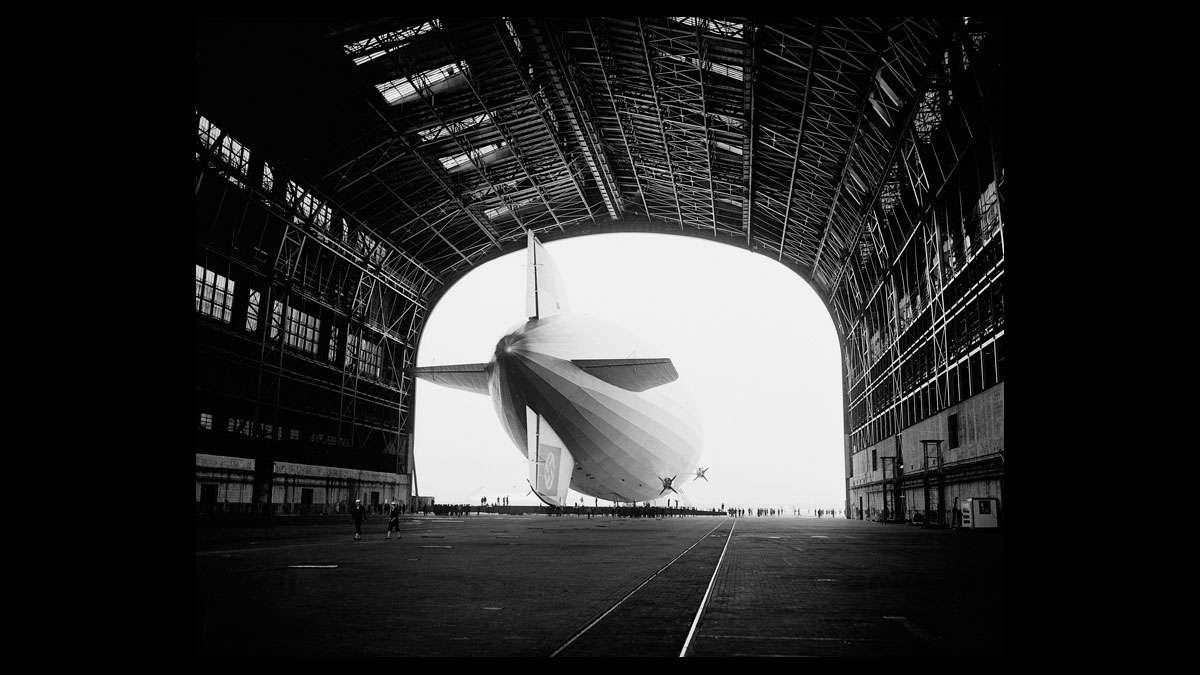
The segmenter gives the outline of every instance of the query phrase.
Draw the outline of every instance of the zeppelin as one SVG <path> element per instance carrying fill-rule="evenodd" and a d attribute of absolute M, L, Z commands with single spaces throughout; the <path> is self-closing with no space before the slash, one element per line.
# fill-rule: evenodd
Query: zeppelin
<path fill-rule="evenodd" d="M 678 490 L 684 482 L 704 473 L 696 467 L 702 450 L 702 431 L 688 404 L 652 389 L 677 380 L 678 374 L 670 358 L 636 358 L 637 338 L 612 322 L 568 313 L 560 277 L 540 241 L 528 233 L 527 320 L 500 339 L 488 363 L 420 367 L 413 370 L 415 376 L 445 386 L 490 396 L 503 427 L 527 460 L 529 485 L 538 498 L 552 506 L 566 505 L 568 490 L 615 502 L 648 501 Z"/>

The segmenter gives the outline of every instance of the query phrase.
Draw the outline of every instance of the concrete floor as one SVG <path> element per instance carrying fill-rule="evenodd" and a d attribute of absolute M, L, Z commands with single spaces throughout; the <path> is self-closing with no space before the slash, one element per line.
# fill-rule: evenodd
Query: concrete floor
<path fill-rule="evenodd" d="M 430 517 L 404 519 L 400 539 L 384 540 L 385 517 L 369 519 L 362 542 L 352 542 L 352 526 L 344 515 L 252 527 L 198 527 L 195 544 L 198 655 L 425 656 L 678 656 L 720 559 L 720 567 L 688 653 L 695 656 L 999 656 L 1003 650 L 1003 534 L 948 531 L 835 519 L 704 517 L 662 520 L 487 515 L 462 518 Z"/>

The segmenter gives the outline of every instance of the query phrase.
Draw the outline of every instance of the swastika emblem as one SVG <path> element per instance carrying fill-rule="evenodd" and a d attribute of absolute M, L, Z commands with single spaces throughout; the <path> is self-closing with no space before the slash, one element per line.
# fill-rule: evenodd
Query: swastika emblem
<path fill-rule="evenodd" d="M 542 445 L 541 450 L 543 454 L 542 467 L 539 473 L 539 489 L 548 493 L 555 493 L 557 488 L 559 457 L 560 449 L 555 447 Z"/>

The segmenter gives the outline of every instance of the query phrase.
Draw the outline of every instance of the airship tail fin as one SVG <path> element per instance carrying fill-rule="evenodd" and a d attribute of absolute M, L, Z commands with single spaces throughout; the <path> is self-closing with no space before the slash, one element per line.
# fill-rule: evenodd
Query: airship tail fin
<path fill-rule="evenodd" d="M 544 318 L 567 310 L 565 290 L 552 259 L 530 230 L 527 236 L 527 318 L 532 319 Z"/>
<path fill-rule="evenodd" d="M 527 458 L 529 470 L 529 482 L 535 494 L 544 502 L 553 506 L 560 506 L 566 504 L 568 491 L 575 462 L 566 446 L 550 426 L 546 419 L 527 407 Z"/>
<path fill-rule="evenodd" d="M 414 368 L 412 372 L 414 376 L 448 387 L 489 396 L 487 363 L 476 363 L 439 366 L 431 366 Z"/>
<path fill-rule="evenodd" d="M 575 359 L 572 363 L 599 379 L 629 391 L 639 392 L 678 380 L 678 374 L 670 358 L 650 358 L 648 359 Z"/>

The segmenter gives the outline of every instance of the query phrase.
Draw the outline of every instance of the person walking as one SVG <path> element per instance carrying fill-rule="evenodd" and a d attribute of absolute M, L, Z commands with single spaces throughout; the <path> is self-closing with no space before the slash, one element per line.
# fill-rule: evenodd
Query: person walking
<path fill-rule="evenodd" d="M 360 539 L 362 523 L 366 515 L 366 510 L 362 504 L 361 499 L 357 499 L 352 510 L 352 515 L 355 527 L 355 533 L 354 538 L 356 541 Z"/>
<path fill-rule="evenodd" d="M 389 519 L 385 539 L 391 539 L 390 535 L 393 530 L 397 532 L 397 538 L 399 538 L 399 519 L 401 512 L 400 506 L 394 501 L 391 504 L 389 514 Z"/>

